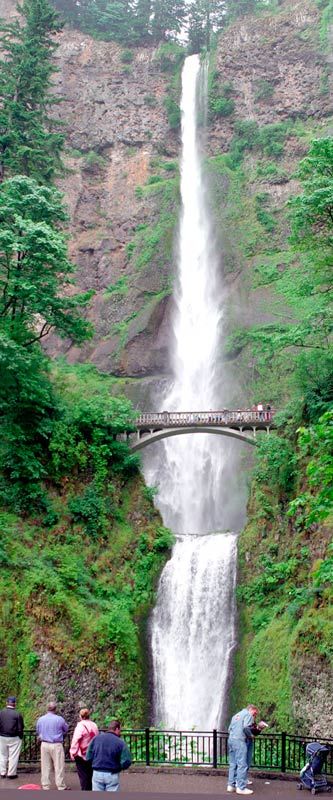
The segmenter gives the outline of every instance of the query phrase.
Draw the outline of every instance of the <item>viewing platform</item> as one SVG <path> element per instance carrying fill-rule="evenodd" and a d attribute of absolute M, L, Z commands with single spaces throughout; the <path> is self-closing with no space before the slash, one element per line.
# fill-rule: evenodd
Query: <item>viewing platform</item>
<path fill-rule="evenodd" d="M 166 411 L 160 412 L 142 412 L 135 420 L 137 432 L 129 435 L 132 450 L 136 451 L 142 449 L 149 444 L 171 436 L 195 433 L 208 433 L 228 436 L 255 445 L 257 430 L 268 434 L 275 426 L 274 420 L 275 410 L 267 406 L 260 410 L 250 410 L 246 409 L 210 411 L 170 412 Z"/>

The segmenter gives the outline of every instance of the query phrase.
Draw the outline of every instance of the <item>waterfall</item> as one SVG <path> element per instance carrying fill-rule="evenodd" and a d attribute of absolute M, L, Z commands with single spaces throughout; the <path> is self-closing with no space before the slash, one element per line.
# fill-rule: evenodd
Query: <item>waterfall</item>
<path fill-rule="evenodd" d="M 222 689 L 226 684 L 230 656 L 234 643 L 234 603 L 236 548 L 236 537 L 232 534 L 218 534 L 207 536 L 186 536 L 174 546 L 172 558 L 167 564 L 162 574 L 159 589 L 159 595 L 152 632 L 152 647 L 155 665 L 155 719 L 169 729 L 180 730 L 196 728 L 200 730 L 212 730 L 225 715 L 225 694 Z"/>
<path fill-rule="evenodd" d="M 145 461 L 145 476 L 148 483 L 159 484 L 158 505 L 164 521 L 177 535 L 177 541 L 160 579 L 157 601 L 152 617 L 151 625 L 154 695 L 154 723 L 178 729 L 197 727 L 205 731 L 219 725 L 225 713 L 228 668 L 235 639 L 234 591 L 236 576 L 236 534 L 215 533 L 230 527 L 230 455 L 233 449 L 227 439 L 205 434 L 174 437 L 160 444 L 154 454 L 149 453 Z M 203 119 L 202 109 L 207 107 L 207 69 L 195 54 L 187 58 L 183 67 L 181 109 L 182 117 L 181 197 L 182 205 L 179 234 L 178 265 L 175 294 L 173 373 L 174 380 L 169 392 L 160 402 L 161 410 L 197 411 L 221 408 L 225 396 L 220 350 L 224 304 L 213 233 L 210 222 L 202 163 L 203 126 L 198 126 L 198 116 Z"/>

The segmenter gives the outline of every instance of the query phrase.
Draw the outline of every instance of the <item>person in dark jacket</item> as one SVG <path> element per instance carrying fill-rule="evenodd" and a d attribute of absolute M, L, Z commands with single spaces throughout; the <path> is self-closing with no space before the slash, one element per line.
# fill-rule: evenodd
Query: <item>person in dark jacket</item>
<path fill-rule="evenodd" d="M 117 720 L 113 720 L 109 725 L 109 731 L 98 734 L 91 742 L 86 753 L 86 760 L 91 761 L 93 770 L 92 787 L 93 791 L 119 791 L 119 772 L 126 769 L 131 765 L 131 756 L 128 748 L 124 740 L 120 737 L 121 729 L 121 723 Z"/>
<path fill-rule="evenodd" d="M 13 779 L 17 778 L 17 769 L 20 751 L 22 744 L 24 724 L 22 715 L 16 709 L 16 698 L 10 695 L 7 700 L 7 706 L 0 711 L 0 775 L 2 779 L 6 777 Z"/>

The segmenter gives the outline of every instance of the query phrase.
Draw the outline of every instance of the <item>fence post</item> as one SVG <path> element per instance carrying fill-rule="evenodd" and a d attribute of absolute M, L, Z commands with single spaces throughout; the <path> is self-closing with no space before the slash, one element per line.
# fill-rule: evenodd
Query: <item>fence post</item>
<path fill-rule="evenodd" d="M 150 731 L 149 727 L 145 729 L 145 736 L 146 754 L 146 766 L 150 766 Z"/>
<path fill-rule="evenodd" d="M 217 768 L 217 731 L 215 728 L 213 731 L 213 768 Z"/>
<path fill-rule="evenodd" d="M 282 732 L 281 735 L 281 770 L 283 773 L 286 772 L 286 736 L 287 736 L 286 732 Z"/>

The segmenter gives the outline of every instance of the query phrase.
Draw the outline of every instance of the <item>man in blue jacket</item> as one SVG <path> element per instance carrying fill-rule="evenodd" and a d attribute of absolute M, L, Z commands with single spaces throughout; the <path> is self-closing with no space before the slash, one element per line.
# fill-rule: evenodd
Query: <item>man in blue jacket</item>
<path fill-rule="evenodd" d="M 86 755 L 86 759 L 92 762 L 93 773 L 92 784 L 93 791 L 119 791 L 119 772 L 126 769 L 131 765 L 131 756 L 128 748 L 124 740 L 120 737 L 121 725 L 118 720 L 113 720 L 109 725 L 109 731 L 98 734 L 91 742 Z"/>

